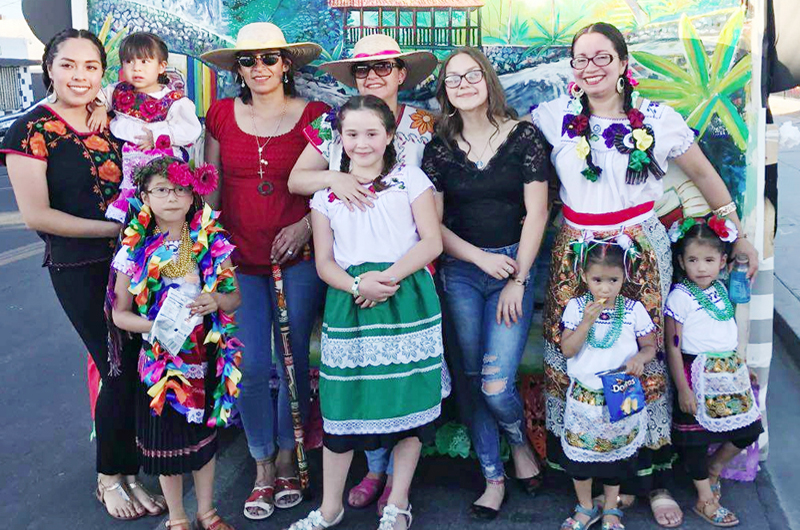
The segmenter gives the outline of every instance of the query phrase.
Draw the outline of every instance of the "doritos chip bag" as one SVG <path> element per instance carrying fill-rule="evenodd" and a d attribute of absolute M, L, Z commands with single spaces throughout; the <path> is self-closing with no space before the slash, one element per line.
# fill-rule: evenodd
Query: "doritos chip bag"
<path fill-rule="evenodd" d="M 611 422 L 616 422 L 644 410 L 646 405 L 645 395 L 639 378 L 617 371 L 603 372 L 597 374 L 603 383 L 605 400 L 608 408 Z"/>

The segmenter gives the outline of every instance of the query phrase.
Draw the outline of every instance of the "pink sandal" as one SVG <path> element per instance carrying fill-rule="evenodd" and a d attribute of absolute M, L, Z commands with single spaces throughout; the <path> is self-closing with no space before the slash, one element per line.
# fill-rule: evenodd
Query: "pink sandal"
<path fill-rule="evenodd" d="M 384 508 L 387 506 L 389 497 L 391 493 L 392 489 L 392 485 L 386 485 L 383 490 L 383 492 L 380 497 L 378 501 L 377 507 L 377 511 L 378 515 L 382 517 L 384 512 Z"/>
<path fill-rule="evenodd" d="M 385 484 L 386 478 L 376 479 L 365 476 L 360 483 L 351 489 L 348 495 L 348 505 L 353 508 L 360 509 L 367 507 L 378 499 Z M 362 502 L 354 502 L 353 493 L 360 494 Z"/>

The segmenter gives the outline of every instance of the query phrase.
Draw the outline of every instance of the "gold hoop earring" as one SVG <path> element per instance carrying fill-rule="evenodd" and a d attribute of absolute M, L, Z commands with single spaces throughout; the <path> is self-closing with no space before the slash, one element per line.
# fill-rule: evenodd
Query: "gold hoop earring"
<path fill-rule="evenodd" d="M 618 79 L 616 86 L 616 89 L 619 94 L 624 94 L 625 82 L 624 76 L 620 76 Z"/>
<path fill-rule="evenodd" d="M 584 90 L 577 85 L 578 84 L 573 84 L 570 89 L 570 94 L 573 98 L 578 99 L 582 98 L 584 94 Z"/>

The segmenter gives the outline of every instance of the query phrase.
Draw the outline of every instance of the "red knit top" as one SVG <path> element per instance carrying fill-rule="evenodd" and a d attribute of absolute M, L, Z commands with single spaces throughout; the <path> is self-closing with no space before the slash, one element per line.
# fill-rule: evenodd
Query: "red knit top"
<path fill-rule="evenodd" d="M 285 134 L 271 138 L 261 157 L 269 163 L 264 168 L 264 180 L 272 184 L 262 184 L 258 172 L 259 162 L 257 141 L 255 136 L 243 132 L 237 125 L 234 112 L 234 99 L 229 98 L 216 101 L 209 110 L 206 119 L 206 130 L 220 145 L 222 176 L 221 199 L 221 221 L 231 235 L 231 240 L 238 248 L 231 257 L 241 273 L 255 275 L 270 274 L 270 251 L 274 239 L 282 228 L 301 220 L 309 211 L 308 197 L 290 194 L 288 190 L 288 177 L 295 163 L 307 144 L 303 129 L 321 115 L 329 111 L 330 107 L 323 102 L 311 102 L 307 104 L 300 118 L 291 130 Z M 258 141 L 262 146 L 268 138 L 259 137 Z M 269 130 L 269 125 L 262 125 L 259 130 Z"/>

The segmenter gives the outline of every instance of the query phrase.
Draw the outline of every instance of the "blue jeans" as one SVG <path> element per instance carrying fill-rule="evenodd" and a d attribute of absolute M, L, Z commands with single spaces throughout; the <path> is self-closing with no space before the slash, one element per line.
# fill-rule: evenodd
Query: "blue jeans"
<path fill-rule="evenodd" d="M 370 472 L 379 474 L 384 473 L 391 475 L 393 474 L 393 470 L 394 458 L 393 451 L 387 448 L 380 448 L 372 451 L 365 451 L 368 465 L 368 469 Z"/>
<path fill-rule="evenodd" d="M 275 455 L 276 448 L 291 450 L 295 445 L 288 393 L 283 364 L 283 350 L 280 335 L 272 276 L 238 274 L 242 297 L 242 303 L 236 314 L 241 329 L 237 335 L 244 345 L 241 369 L 243 374 L 237 407 L 241 415 L 251 455 L 258 461 Z M 283 270 L 285 292 L 290 324 L 290 338 L 296 376 L 301 415 L 305 421 L 308 416 L 310 400 L 309 369 L 309 342 L 312 329 L 324 299 L 325 284 L 318 278 L 314 261 L 304 261 Z M 277 418 L 277 438 L 275 432 L 276 424 L 273 412 L 275 407 L 269 385 L 273 362 L 270 332 L 274 337 L 280 364 L 277 370 L 281 382 L 278 395 Z"/>
<path fill-rule="evenodd" d="M 510 445 L 519 445 L 525 443 L 523 432 L 524 419 L 522 402 L 516 387 L 516 376 L 528 335 L 534 307 L 533 284 L 531 277 L 525 288 L 522 305 L 523 312 L 518 321 L 509 328 L 504 323 L 496 324 L 496 309 L 501 292 L 508 280 L 498 280 L 486 274 L 475 265 L 445 255 L 440 271 L 444 297 L 461 351 L 463 369 L 468 381 L 470 397 L 472 401 L 471 436 L 485 479 L 495 480 L 504 477 L 503 464 L 500 457 L 500 433 L 501 429 Z M 516 258 L 518 243 L 510 246 L 496 249 L 482 249 L 488 252 L 504 254 Z M 499 391 L 495 391 L 496 382 L 502 382 L 503 386 Z"/>

